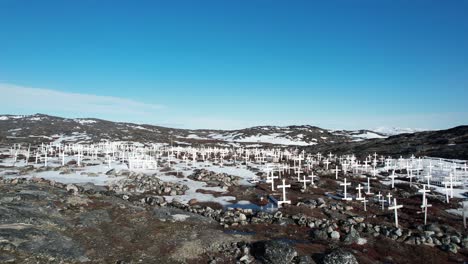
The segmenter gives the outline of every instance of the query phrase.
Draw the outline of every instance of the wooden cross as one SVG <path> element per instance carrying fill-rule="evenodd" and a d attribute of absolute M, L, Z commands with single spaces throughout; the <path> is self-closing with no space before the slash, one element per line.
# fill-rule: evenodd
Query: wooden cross
<path fill-rule="evenodd" d="M 388 177 L 391 178 L 392 182 L 391 185 L 393 190 L 394 186 L 394 180 L 397 176 L 395 174 L 395 170 L 393 170 L 392 175 Z"/>
<path fill-rule="evenodd" d="M 278 207 L 281 207 L 282 204 L 291 204 L 291 202 L 290 200 L 286 200 L 286 188 L 290 188 L 292 186 L 290 185 L 286 185 L 285 183 L 285 179 L 283 179 L 282 182 L 283 183 L 282 185 L 278 185 L 277 187 L 282 189 L 282 201 L 278 201 Z"/>
<path fill-rule="evenodd" d="M 304 190 L 306 190 L 307 184 L 306 186 L 307 182 L 311 182 L 311 180 L 307 180 L 305 175 L 303 175 L 303 180 L 300 181 L 303 182 L 304 186 L 303 187 Z"/>
<path fill-rule="evenodd" d="M 403 205 L 397 205 L 396 198 L 394 198 L 394 201 L 393 206 L 389 206 L 388 209 L 390 210 L 394 210 L 395 221 L 395 225 L 398 229 L 398 215 L 397 210 L 403 208 Z"/>
<path fill-rule="evenodd" d="M 324 162 L 324 163 L 326 166 L 326 170 L 330 169 L 329 168 L 329 164 L 331 163 L 327 158 Z"/>
<path fill-rule="evenodd" d="M 358 187 L 356 187 L 356 190 L 358 190 L 358 198 L 357 196 L 356 200 L 361 200 L 366 199 L 361 196 L 361 190 L 364 188 L 360 185 L 362 184 L 358 184 Z"/>
<path fill-rule="evenodd" d="M 366 195 L 371 195 L 374 193 L 370 192 L 370 177 L 367 177 L 367 190 Z"/>
<path fill-rule="evenodd" d="M 352 200 L 352 198 L 348 198 L 347 195 L 347 186 L 350 186 L 351 184 L 352 183 L 347 183 L 347 179 L 345 177 L 344 182 L 345 183 L 341 183 L 340 186 L 344 186 L 344 198 L 343 196 L 342 200 Z"/>
<path fill-rule="evenodd" d="M 366 205 L 368 201 L 365 197 L 364 197 L 361 202 L 364 204 L 364 211 L 367 211 Z"/>

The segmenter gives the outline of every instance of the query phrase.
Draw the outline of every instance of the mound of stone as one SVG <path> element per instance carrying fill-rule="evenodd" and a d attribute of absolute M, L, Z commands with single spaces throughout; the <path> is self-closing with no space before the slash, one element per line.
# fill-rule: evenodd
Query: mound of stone
<path fill-rule="evenodd" d="M 218 173 L 204 169 L 196 169 L 193 174 L 187 177 L 193 180 L 206 182 L 210 186 L 215 186 L 224 187 L 235 186 L 239 185 L 240 177 L 223 173 Z"/>

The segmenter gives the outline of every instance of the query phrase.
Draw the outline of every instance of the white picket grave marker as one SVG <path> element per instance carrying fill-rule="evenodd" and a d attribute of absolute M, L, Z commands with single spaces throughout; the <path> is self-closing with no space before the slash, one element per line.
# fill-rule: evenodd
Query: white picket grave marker
<path fill-rule="evenodd" d="M 361 192 L 361 190 L 364 188 L 360 185 L 362 184 L 358 184 L 358 187 L 356 187 L 356 190 L 358 190 L 358 197 L 355 199 L 359 201 L 364 199 L 366 199 L 362 197 Z"/>
<path fill-rule="evenodd" d="M 370 177 L 367 177 L 367 190 L 366 195 L 373 195 L 372 191 L 371 193 L 370 190 Z"/>
<path fill-rule="evenodd" d="M 352 183 L 347 183 L 347 179 L 345 177 L 344 182 L 345 183 L 341 183 L 340 186 L 344 186 L 344 198 L 343 196 L 342 200 L 348 200 L 346 201 L 352 200 L 352 198 L 348 198 L 347 195 L 347 186 L 350 186 L 351 184 Z"/>
<path fill-rule="evenodd" d="M 300 181 L 303 182 L 303 186 L 304 184 L 303 189 L 306 190 L 307 188 L 307 182 L 311 182 L 311 180 L 306 179 L 306 177 L 307 176 L 303 175 L 303 180 Z"/>
<path fill-rule="evenodd" d="M 390 210 L 394 210 L 395 221 L 395 225 L 398 229 L 398 215 L 397 210 L 403 208 L 403 205 L 397 205 L 396 198 L 394 198 L 394 201 L 393 206 L 389 206 L 388 209 Z"/>
<path fill-rule="evenodd" d="M 48 155 L 46 150 L 45 153 L 44 166 L 47 167 L 48 165 Z"/>
<path fill-rule="evenodd" d="M 282 185 L 278 185 L 277 188 L 281 188 L 282 190 L 282 201 L 278 201 L 278 207 L 281 207 L 282 204 L 291 204 L 291 202 L 290 200 L 286 200 L 286 188 L 290 188 L 292 186 L 290 185 L 286 185 L 285 183 L 285 179 L 283 179 L 282 182 L 283 183 Z"/>

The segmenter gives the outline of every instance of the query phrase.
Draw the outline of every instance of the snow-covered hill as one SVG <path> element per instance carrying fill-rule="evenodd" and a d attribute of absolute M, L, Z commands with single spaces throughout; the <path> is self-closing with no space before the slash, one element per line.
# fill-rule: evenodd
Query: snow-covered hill
<path fill-rule="evenodd" d="M 424 129 L 412 128 L 404 128 L 386 127 L 378 127 L 378 128 L 371 130 L 373 131 L 383 135 L 390 136 L 402 134 L 407 133 L 414 133 L 418 132 L 425 131 Z"/>
<path fill-rule="evenodd" d="M 210 144 L 220 146 L 248 146 L 252 147 L 262 145 L 293 146 L 312 146 L 322 144 L 329 144 L 360 141 L 385 138 L 389 135 L 395 134 L 397 130 L 382 130 L 377 131 L 363 130 L 350 131 L 346 130 L 329 130 L 309 125 L 295 126 L 260 126 L 236 130 L 200 130 L 178 129 L 150 125 L 114 122 L 92 118 L 64 118 L 40 114 L 26 116 L 12 115 L 0 115 L 0 138 L 2 142 L 38 142 L 42 141 L 69 142 L 97 142 L 105 140 L 147 143 L 162 143 L 188 145 L 199 144 Z"/>

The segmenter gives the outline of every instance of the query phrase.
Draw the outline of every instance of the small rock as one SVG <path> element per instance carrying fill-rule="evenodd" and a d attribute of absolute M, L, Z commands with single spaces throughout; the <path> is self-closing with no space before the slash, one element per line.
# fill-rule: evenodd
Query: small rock
<path fill-rule="evenodd" d="M 194 198 L 192 200 L 191 198 L 188 202 L 188 205 L 192 206 L 193 205 L 197 204 L 198 202 L 198 200 Z"/>
<path fill-rule="evenodd" d="M 330 234 L 330 236 L 332 239 L 339 240 L 340 238 L 340 233 L 336 231 L 332 231 Z"/>

